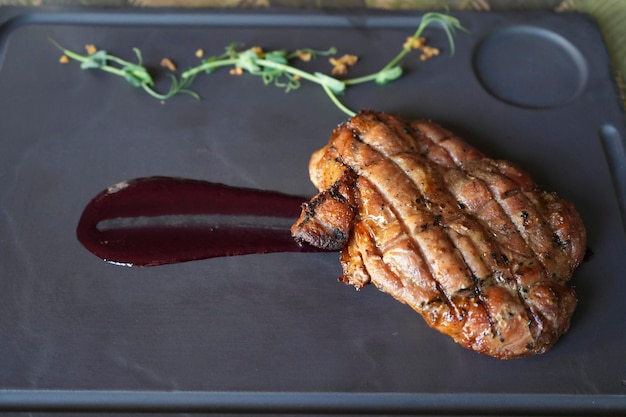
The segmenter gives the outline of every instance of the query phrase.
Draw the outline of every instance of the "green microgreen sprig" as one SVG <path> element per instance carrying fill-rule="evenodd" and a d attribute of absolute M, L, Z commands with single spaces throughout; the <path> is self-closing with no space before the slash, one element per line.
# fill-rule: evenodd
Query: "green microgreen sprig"
<path fill-rule="evenodd" d="M 165 100 L 182 93 L 188 94 L 198 99 L 200 95 L 189 89 L 195 78 L 201 73 L 210 74 L 219 68 L 226 67 L 260 77 L 266 85 L 272 84 L 289 92 L 299 88 L 302 79 L 319 85 L 338 108 L 349 116 L 357 114 L 344 105 L 338 98 L 350 86 L 371 82 L 382 85 L 398 79 L 404 73 L 399 63 L 414 49 L 425 29 L 434 24 L 440 25 L 445 32 L 449 42 L 451 56 L 455 50 L 454 38 L 456 30 L 465 30 L 458 19 L 446 14 L 431 12 L 424 15 L 413 35 L 409 37 L 398 54 L 387 64 L 378 71 L 369 75 L 348 79 L 341 79 L 319 72 L 311 72 L 295 67 L 291 62 L 297 58 L 334 55 L 338 52 L 333 46 L 327 50 L 301 49 L 291 53 L 285 50 L 276 50 L 264 52 L 257 48 L 250 48 L 239 51 L 240 44 L 234 42 L 227 46 L 222 54 L 203 59 L 200 64 L 183 72 L 179 78 L 170 73 L 171 83 L 168 93 L 159 93 L 154 90 L 154 81 L 145 66 L 139 49 L 133 49 L 137 58 L 138 63 L 132 63 L 109 54 L 105 51 L 98 51 L 92 54 L 82 55 L 63 48 L 54 42 L 67 57 L 79 61 L 82 69 L 99 69 L 123 77 L 132 86 L 141 88 L 157 99 Z"/>
<path fill-rule="evenodd" d="M 450 46 L 450 55 L 454 55 L 455 49 L 454 37 L 457 30 L 465 31 L 466 30 L 461 24 L 459 20 L 449 15 L 435 12 L 431 12 L 425 14 L 422 18 L 420 24 L 412 36 L 405 42 L 401 51 L 388 63 L 383 68 L 377 72 L 372 74 L 352 79 L 344 80 L 344 83 L 349 86 L 367 82 L 375 81 L 375 83 L 381 85 L 386 84 L 398 78 L 403 74 L 403 70 L 399 65 L 406 55 L 410 53 L 413 49 L 411 45 L 421 37 L 425 29 L 434 24 L 439 24 L 445 32 Z"/>
<path fill-rule="evenodd" d="M 334 91 L 341 92 L 345 90 L 345 85 L 340 81 L 320 73 L 311 73 L 297 68 L 289 63 L 294 59 L 307 53 L 311 57 L 337 54 L 336 48 L 332 47 L 324 51 L 309 49 L 301 49 L 289 54 L 286 50 L 278 50 L 262 53 L 252 48 L 240 52 L 236 52 L 237 43 L 233 43 L 227 47 L 223 54 L 202 60 L 201 64 L 182 73 L 181 79 L 185 80 L 204 72 L 209 74 L 219 67 L 229 66 L 242 69 L 253 75 L 261 76 L 266 85 L 272 83 L 278 87 L 285 88 L 286 92 L 299 88 L 301 78 L 321 85 L 326 84 Z"/>
<path fill-rule="evenodd" d="M 197 99 L 201 98 L 197 93 L 189 89 L 189 88 L 194 78 L 178 79 L 171 73 L 167 74 L 171 79 L 170 89 L 165 93 L 160 93 L 154 90 L 154 81 L 147 69 L 143 64 L 143 58 L 141 52 L 138 48 L 132 48 L 137 58 L 137 63 L 130 62 L 108 53 L 104 50 L 98 50 L 91 54 L 88 53 L 83 55 L 64 48 L 54 41 L 50 41 L 62 51 L 64 55 L 81 63 L 81 69 L 98 69 L 124 78 L 131 86 L 142 89 L 153 97 L 162 100 L 166 100 L 178 94 L 188 94 Z"/>

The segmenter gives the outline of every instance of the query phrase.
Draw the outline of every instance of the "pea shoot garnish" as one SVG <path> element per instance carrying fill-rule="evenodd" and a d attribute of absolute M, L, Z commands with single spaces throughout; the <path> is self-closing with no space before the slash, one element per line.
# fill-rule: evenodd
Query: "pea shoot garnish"
<path fill-rule="evenodd" d="M 199 95 L 188 89 L 194 78 L 178 79 L 171 73 L 168 74 L 172 81 L 169 91 L 165 93 L 159 93 L 154 90 L 154 81 L 147 69 L 143 64 L 143 60 L 141 52 L 138 48 L 132 48 L 137 58 L 137 63 L 132 63 L 110 54 L 104 50 L 97 50 L 94 45 L 86 45 L 85 48 L 87 53 L 83 55 L 64 48 L 54 41 L 52 41 L 64 54 L 60 60 L 61 64 L 69 62 L 64 57 L 75 60 L 81 63 L 81 69 L 98 69 L 121 77 L 127 81 L 133 87 L 141 88 L 153 97 L 162 100 L 166 100 L 174 96 L 182 93 L 191 95 L 199 100 Z"/>
<path fill-rule="evenodd" d="M 291 52 L 284 50 L 263 51 L 259 46 L 238 51 L 239 43 L 231 43 L 222 54 L 204 58 L 204 50 L 196 50 L 196 56 L 202 60 L 200 64 L 186 70 L 179 76 L 175 76 L 175 67 L 170 59 L 164 58 L 161 65 L 169 69 L 168 75 L 171 80 L 169 91 L 161 94 L 154 89 L 154 80 L 143 63 L 141 51 L 137 48 L 133 48 L 138 62 L 133 63 L 110 54 L 103 50 L 98 50 L 92 45 L 87 45 L 87 54 L 80 54 L 64 48 L 52 41 L 64 54 L 60 62 L 79 61 L 82 69 L 98 69 L 121 77 L 134 87 L 140 88 L 157 99 L 166 100 L 179 94 L 188 94 L 199 100 L 200 95 L 189 88 L 199 74 L 210 74 L 221 67 L 230 67 L 231 74 L 240 75 L 246 73 L 260 77 L 266 85 L 272 84 L 289 92 L 299 88 L 303 80 L 319 85 L 338 108 L 349 116 L 355 116 L 355 112 L 345 106 L 337 97 L 346 91 L 347 87 L 369 82 L 381 85 L 394 81 L 402 75 L 403 71 L 400 65 L 405 56 L 415 49 L 421 51 L 421 59 L 425 60 L 439 54 L 439 50 L 427 45 L 422 33 L 429 25 L 438 24 L 444 29 L 450 46 L 450 53 L 454 54 L 454 37 L 456 30 L 464 30 L 459 20 L 449 15 L 434 12 L 426 13 L 412 36 L 408 37 L 399 53 L 387 64 L 375 73 L 355 78 L 336 78 L 346 75 L 351 67 L 357 63 L 358 57 L 354 55 L 333 56 L 338 52 L 334 46 L 326 50 L 301 49 Z M 294 61 L 307 61 L 320 56 L 328 56 L 333 68 L 330 75 L 319 72 L 310 72 L 295 66 Z"/>

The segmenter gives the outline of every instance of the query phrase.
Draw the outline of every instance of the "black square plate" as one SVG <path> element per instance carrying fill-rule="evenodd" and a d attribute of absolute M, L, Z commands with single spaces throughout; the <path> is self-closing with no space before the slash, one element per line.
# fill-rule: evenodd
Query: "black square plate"
<path fill-rule="evenodd" d="M 362 13 L 270 11 L 93 10 L 4 9 L 0 14 L 0 297 L 0 409 L 32 411 L 208 411 L 221 412 L 501 414 L 514 413 L 623 414 L 626 410 L 626 325 L 624 306 L 626 280 L 624 119 L 602 38 L 595 24 L 586 16 L 567 13 L 458 13 L 468 32 L 457 34 L 456 53 L 451 58 L 443 30 L 427 29 L 430 44 L 442 48 L 442 55 L 423 64 L 415 54 L 406 61 L 404 77 L 386 86 L 366 85 L 350 88 L 342 98 L 351 109 L 375 109 L 413 118 L 431 118 L 452 129 L 491 156 L 516 161 L 540 183 L 577 204 L 587 226 L 592 256 L 572 277 L 580 302 L 570 330 L 547 355 L 502 362 L 465 350 L 426 326 L 420 316 L 371 287 L 358 292 L 335 281 L 341 272 L 337 254 L 283 253 L 222 258 L 151 268 L 128 268 L 107 264 L 86 251 L 75 238 L 76 223 L 87 202 L 101 190 L 123 180 L 154 175 L 179 176 L 307 196 L 314 194 L 306 169 L 311 152 L 326 143 L 332 129 L 345 118 L 318 87 L 307 83 L 288 94 L 251 76 L 233 77 L 225 70 L 198 77 L 193 88 L 203 96 L 201 102 L 184 95 L 162 103 L 107 73 L 81 71 L 77 65 L 61 66 L 53 40 L 75 51 L 90 43 L 131 60 L 133 46 L 142 49 L 145 62 L 156 67 L 166 55 L 182 68 L 198 64 L 194 52 L 201 47 L 207 55 L 220 54 L 233 40 L 266 48 L 335 48 L 361 57 L 353 76 L 377 70 L 392 58 L 419 23 L 420 13 Z M 322 57 L 307 67 L 326 72 L 331 68 Z"/>

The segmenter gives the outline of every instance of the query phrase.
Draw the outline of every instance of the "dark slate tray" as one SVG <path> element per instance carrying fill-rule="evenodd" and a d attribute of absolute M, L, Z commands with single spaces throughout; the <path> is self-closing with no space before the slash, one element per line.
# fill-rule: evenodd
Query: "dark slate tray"
<path fill-rule="evenodd" d="M 308 155 L 326 142 L 332 128 L 345 118 L 315 85 L 287 94 L 248 75 L 234 79 L 224 70 L 198 79 L 194 87 L 204 96 L 200 102 L 181 96 L 163 104 L 107 74 L 81 72 L 77 65 L 61 66 L 50 38 L 76 51 L 88 43 L 132 59 L 131 47 L 142 48 L 145 60 L 156 65 L 166 55 L 183 67 L 194 65 L 197 47 L 215 55 L 233 40 L 268 48 L 335 47 L 363 57 L 352 75 L 369 73 L 387 62 L 417 25 L 419 13 L 352 14 L 278 11 L 238 12 L 136 10 L 122 11 L 4 9 L 0 35 L 0 411 L 103 411 L 473 414 L 622 414 L 626 412 L 626 324 L 623 301 L 626 291 L 624 120 L 600 33 L 589 17 L 573 14 L 529 13 L 457 14 L 470 33 L 458 35 L 456 55 L 448 58 L 444 33 L 436 28 L 426 33 L 433 45 L 443 48 L 444 55 L 422 65 L 416 55 L 406 62 L 406 76 L 387 86 L 361 86 L 349 90 L 343 101 L 353 108 L 373 108 L 413 118 L 429 117 L 455 130 L 490 155 L 513 160 L 528 169 L 538 181 L 576 203 L 586 223 L 593 255 L 572 278 L 581 300 L 569 331 L 549 354 L 505 363 L 467 351 L 428 327 L 417 314 L 371 287 L 359 292 L 335 281 L 341 272 L 336 254 L 268 254 L 216 259 L 138 270 L 106 264 L 86 251 L 75 239 L 75 226 L 86 203 L 101 190 L 122 180 L 154 175 L 180 176 L 308 196 L 314 193 L 307 174 Z M 324 58 L 311 65 L 328 71 Z"/>

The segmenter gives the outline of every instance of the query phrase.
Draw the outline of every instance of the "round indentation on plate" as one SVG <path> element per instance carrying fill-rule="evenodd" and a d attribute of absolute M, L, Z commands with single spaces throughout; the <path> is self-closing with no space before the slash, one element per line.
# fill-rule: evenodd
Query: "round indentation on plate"
<path fill-rule="evenodd" d="M 515 26 L 497 32 L 491 35 L 480 44 L 474 54 L 474 69 L 483 86 L 494 96 L 508 103 L 528 108 L 547 108 L 561 106 L 572 100 L 584 89 L 588 75 L 586 61 L 576 47 L 559 34 L 542 28 L 527 26 Z"/>

